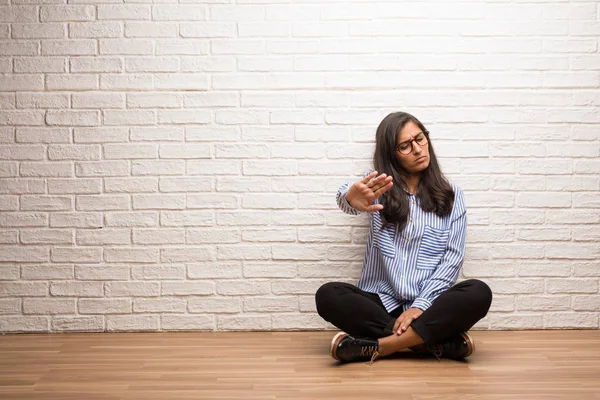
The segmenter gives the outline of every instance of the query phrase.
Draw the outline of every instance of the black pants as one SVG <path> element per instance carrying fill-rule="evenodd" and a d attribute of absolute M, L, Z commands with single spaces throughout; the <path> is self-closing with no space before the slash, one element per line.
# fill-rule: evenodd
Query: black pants
<path fill-rule="evenodd" d="M 350 284 L 338 282 L 329 282 L 320 287 L 316 294 L 316 304 L 319 315 L 324 319 L 350 335 L 371 338 L 375 339 L 392 335 L 395 322 L 402 312 L 402 306 L 388 313 L 377 294 L 366 292 Z M 473 325 L 487 314 L 492 300 L 492 293 L 487 284 L 479 280 L 471 279 L 456 284 L 438 297 L 429 308 L 416 319 L 410 325 L 423 340 L 425 344 L 442 343 L 455 334 L 469 330 Z"/>

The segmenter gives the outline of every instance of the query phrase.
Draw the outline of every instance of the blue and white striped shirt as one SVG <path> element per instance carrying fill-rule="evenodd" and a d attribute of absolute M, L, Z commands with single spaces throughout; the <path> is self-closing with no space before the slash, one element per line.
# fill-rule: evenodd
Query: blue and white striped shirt
<path fill-rule="evenodd" d="M 370 226 L 367 247 L 361 275 L 357 285 L 360 289 L 373 293 L 377 293 L 388 312 L 402 306 L 404 311 L 412 307 L 427 310 L 436 298 L 456 282 L 464 260 L 467 219 L 463 192 L 458 186 L 451 184 L 456 196 L 452 211 L 448 216 L 441 218 L 432 212 L 426 212 L 421 209 L 418 197 L 406 191 L 409 197 L 410 211 L 405 229 L 400 234 L 397 224 L 391 224 L 382 230 L 382 218 L 379 211 L 369 213 Z M 348 214 L 356 215 L 361 214 L 346 201 L 346 194 L 352 183 L 346 183 L 337 192 L 337 203 L 341 210 Z M 373 204 L 380 203 L 378 198 Z"/>

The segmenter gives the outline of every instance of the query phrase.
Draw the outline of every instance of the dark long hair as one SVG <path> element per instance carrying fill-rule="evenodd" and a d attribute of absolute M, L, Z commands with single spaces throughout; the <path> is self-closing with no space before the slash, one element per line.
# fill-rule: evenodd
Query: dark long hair
<path fill-rule="evenodd" d="M 396 155 L 396 140 L 402 128 L 410 121 L 414 122 L 427 136 L 429 149 L 430 161 L 429 166 L 421 172 L 417 195 L 422 209 L 427 212 L 433 212 L 441 217 L 450 215 L 454 201 L 454 192 L 448 181 L 442 173 L 437 160 L 428 131 L 420 121 L 410 114 L 403 112 L 395 112 L 386 116 L 379 125 L 376 132 L 376 146 L 374 156 L 374 166 L 379 174 L 383 173 L 393 177 L 394 186 L 380 197 L 380 201 L 384 208 L 380 212 L 383 217 L 384 222 L 383 226 L 397 223 L 401 233 L 406 224 L 410 209 L 408 197 L 404 190 L 408 190 L 405 180 L 409 173 L 401 165 Z"/>

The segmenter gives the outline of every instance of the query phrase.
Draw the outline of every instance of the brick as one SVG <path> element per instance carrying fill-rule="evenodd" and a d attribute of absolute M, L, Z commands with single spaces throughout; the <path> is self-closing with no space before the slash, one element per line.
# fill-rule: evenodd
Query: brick
<path fill-rule="evenodd" d="M 29 299 L 23 299 L 23 314 L 45 315 L 68 314 L 76 314 L 77 307 L 75 299 L 55 299 L 47 298 Z"/>
<path fill-rule="evenodd" d="M 0 299 L 0 315 L 14 315 L 21 314 L 21 299 Z"/>
<path fill-rule="evenodd" d="M 77 230 L 77 245 L 99 245 L 122 244 L 131 244 L 131 233 L 129 229 L 120 229 L 102 228 L 104 229 L 84 230 Z"/>
<path fill-rule="evenodd" d="M 24 230 L 22 229 L 20 233 L 20 241 L 24 244 L 69 244 L 74 243 L 73 231 L 64 229 Z"/>
<path fill-rule="evenodd" d="M 135 312 L 149 312 L 156 313 L 154 312 L 167 313 L 180 313 L 185 312 L 187 306 L 185 299 L 169 298 L 162 298 L 158 299 L 134 299 L 133 310 Z"/>
<path fill-rule="evenodd" d="M 5 194 L 30 194 L 43 193 L 45 192 L 44 188 L 45 184 L 42 180 L 30 179 L 24 179 L 19 178 L 15 179 L 3 179 L 3 185 L 0 186 L 0 193 Z M 37 148 L 36 146 L 28 146 L 32 149 L 33 154 Z"/>
<path fill-rule="evenodd" d="M 228 243 L 237 243 L 241 241 L 241 234 L 239 229 L 209 229 L 186 229 L 186 244 L 194 244 L 213 243 L 217 244 Z"/>
<path fill-rule="evenodd" d="M 160 320 L 158 315 L 112 315 L 106 317 L 106 329 L 109 331 L 155 331 L 159 329 Z"/>
<path fill-rule="evenodd" d="M 104 221 L 106 226 L 121 227 L 150 227 L 158 225 L 158 213 L 154 212 L 109 212 L 105 214 Z"/>
<path fill-rule="evenodd" d="M 271 316 L 240 315 L 242 316 L 218 316 L 217 330 L 222 330 L 242 331 L 247 330 L 269 330 L 271 327 Z"/>
<path fill-rule="evenodd" d="M 186 278 L 185 265 L 142 265 L 140 266 L 133 266 L 131 269 L 131 275 L 134 280 L 182 280 Z"/>
<path fill-rule="evenodd" d="M 242 271 L 241 262 L 237 261 L 221 261 L 217 262 L 207 261 L 207 262 L 187 264 L 187 275 L 189 279 L 207 279 L 230 278 L 240 278 L 242 275 Z"/>
<path fill-rule="evenodd" d="M 189 37 L 196 38 L 205 38 L 228 37 L 234 37 L 236 33 L 236 23 L 208 22 L 195 22 L 193 23 L 180 23 L 180 35 L 185 38 Z"/>
<path fill-rule="evenodd" d="M 214 217 L 212 212 L 206 211 L 161 211 L 160 222 L 161 226 L 214 226 Z"/>
<path fill-rule="evenodd" d="M 51 145 L 48 149 L 48 157 L 52 160 L 82 160 L 80 161 L 96 160 L 100 160 L 100 146 L 96 145 Z"/>
<path fill-rule="evenodd" d="M 153 263 L 159 261 L 159 249 L 153 248 L 108 248 L 104 250 L 104 258 L 106 262 L 112 263 L 116 262 L 129 263 Z"/>
<path fill-rule="evenodd" d="M 72 265 L 47 264 L 49 265 L 21 265 L 21 278 L 28 280 L 70 280 L 74 279 L 74 269 Z"/>
<path fill-rule="evenodd" d="M 98 5 L 98 20 L 149 20 L 151 16 L 151 7 L 148 5 L 140 5 L 127 4 L 123 5 Z"/>
<path fill-rule="evenodd" d="M 270 228 L 266 229 L 244 229 L 242 233 L 242 240 L 246 242 L 295 242 L 297 239 L 297 234 L 295 229 L 291 228 Z"/>
<path fill-rule="evenodd" d="M 544 327 L 553 329 L 560 328 L 596 328 L 598 325 L 598 313 L 568 312 L 563 312 L 559 313 L 548 313 L 544 314 Z"/>
<path fill-rule="evenodd" d="M 123 36 L 123 24 L 120 22 L 82 22 L 78 23 L 69 23 L 69 38 L 117 38 Z"/>
<path fill-rule="evenodd" d="M 209 54 L 209 42 L 205 40 L 187 39 L 183 40 L 179 39 L 156 39 L 155 51 L 157 55 L 179 55 L 196 56 Z M 226 65 L 222 67 L 220 62 L 213 59 L 210 60 L 212 61 L 206 60 L 204 64 L 195 57 L 192 59 L 187 59 L 187 61 L 182 62 L 182 66 L 185 66 L 184 71 L 193 71 L 198 69 L 203 70 L 206 68 L 213 69 L 230 68 Z"/>
<path fill-rule="evenodd" d="M 58 56 L 60 55 L 65 56 L 92 56 L 98 53 L 96 42 L 92 39 L 77 39 L 61 40 L 43 39 L 42 42 L 41 53 L 45 56 Z"/>
<path fill-rule="evenodd" d="M 188 302 L 188 309 L 190 313 L 239 313 L 241 310 L 241 300 L 239 299 L 228 297 L 204 297 L 200 298 L 191 298 Z"/>
<path fill-rule="evenodd" d="M 132 206 L 134 210 L 159 209 L 184 209 L 186 200 L 185 195 L 181 194 L 141 194 L 132 196 Z"/>
<path fill-rule="evenodd" d="M 570 305 L 570 296 L 566 295 L 561 296 L 559 295 L 548 296 L 538 295 L 532 295 L 528 296 L 517 296 L 516 301 L 516 306 L 518 311 L 555 311 L 568 310 Z"/>
<path fill-rule="evenodd" d="M 271 250 L 269 246 L 245 245 L 221 245 L 217 247 L 217 253 L 218 259 L 233 260 L 239 259 L 244 260 L 268 260 L 271 256 Z"/>
<path fill-rule="evenodd" d="M 115 193 L 129 193 L 152 192 L 158 192 L 158 178 L 146 178 L 104 178 L 104 190 L 108 193 L 114 192 Z"/>
<path fill-rule="evenodd" d="M 297 274 L 296 267 L 294 264 L 286 263 L 276 263 L 254 262 L 245 262 L 243 271 L 244 277 L 251 278 L 294 278 Z"/>
<path fill-rule="evenodd" d="M 54 296 L 76 297 L 80 296 L 91 297 L 99 297 L 103 296 L 103 282 L 53 282 L 50 287 L 50 293 Z"/>
<path fill-rule="evenodd" d="M 160 294 L 159 282 L 109 282 L 105 284 L 106 296 L 109 297 L 140 297 L 159 296 Z"/>
<path fill-rule="evenodd" d="M 147 127 L 143 128 L 131 127 L 131 141 L 182 141 L 184 134 L 184 129 L 181 127 L 174 127 L 171 126 L 167 127 Z"/>
<path fill-rule="evenodd" d="M 11 42 L 7 43 L 0 42 L 0 55 L 5 56 L 34 56 L 39 54 L 39 45 L 37 42 L 29 41 L 18 41 L 16 40 Z"/>
<path fill-rule="evenodd" d="M 128 299 L 78 299 L 78 312 L 81 314 L 126 314 L 132 312 L 132 301 Z"/>
<path fill-rule="evenodd" d="M 104 109 L 109 108 L 125 108 L 125 95 L 120 93 L 86 92 L 88 93 L 76 93 L 72 94 L 73 108 L 83 109 L 90 108 L 96 109 L 100 108 Z"/>
<path fill-rule="evenodd" d="M 194 159 L 207 158 L 211 158 L 212 154 L 211 147 L 203 144 L 192 144 L 189 143 L 185 144 L 162 144 L 160 147 L 159 154 L 160 158 Z"/>
<path fill-rule="evenodd" d="M 282 329 L 305 330 L 324 329 L 326 326 L 326 322 L 319 315 L 295 314 L 287 314 L 273 315 L 272 320 L 272 325 L 273 329 Z"/>
<path fill-rule="evenodd" d="M 578 311 L 600 311 L 600 295 L 578 295 L 573 297 L 573 310 Z"/>
<path fill-rule="evenodd" d="M 55 194 L 99 194 L 102 190 L 102 181 L 99 179 L 84 179 L 81 178 L 77 179 L 50 179 L 48 182 L 48 192 Z"/>
<path fill-rule="evenodd" d="M 51 256 L 52 262 L 56 262 L 87 263 L 99 263 L 102 259 L 102 248 L 69 248 L 55 247 L 51 249 Z"/>
<path fill-rule="evenodd" d="M 97 332 L 104 330 L 104 318 L 101 316 L 95 316 L 91 317 L 54 317 L 51 324 L 53 330 L 60 331 L 65 331 L 88 332 L 92 331 Z"/>
<path fill-rule="evenodd" d="M 197 246 L 193 247 L 169 248 L 161 249 L 160 260 L 163 263 L 172 263 L 185 262 L 183 263 L 214 260 L 216 257 L 216 252 L 213 247 L 205 246 Z"/>
<path fill-rule="evenodd" d="M 128 132 L 127 128 L 120 128 L 114 127 L 106 128 L 104 127 L 92 128 L 77 127 L 73 129 L 74 133 L 74 141 L 77 143 L 100 143 L 123 142 L 128 141 Z"/>
<path fill-rule="evenodd" d="M 131 161 L 131 169 L 132 175 L 183 175 L 185 168 L 185 162 L 182 160 L 177 160 L 173 161 L 169 160 L 154 160 L 150 161 Z"/>
<path fill-rule="evenodd" d="M 0 317 L 0 331 L 5 332 L 47 332 L 49 329 L 49 321 L 48 317 L 34 317 L 12 316 Z"/>
<path fill-rule="evenodd" d="M 157 158 L 158 154 L 158 146 L 154 144 L 105 144 L 103 147 L 104 159 L 150 159 Z"/>
<path fill-rule="evenodd" d="M 15 58 L 14 63 L 14 72 L 19 73 L 63 73 L 67 72 L 67 63 L 65 57 L 27 57 L 25 58 Z M 60 95 L 58 96 L 64 97 L 64 95 Z M 67 98 L 67 103 L 68 105 L 68 96 Z"/>
<path fill-rule="evenodd" d="M 565 279 L 547 279 L 546 284 L 546 289 L 548 293 L 557 293 L 561 294 L 572 293 L 597 293 L 598 289 L 598 279 L 579 279 L 571 278 L 567 280 Z"/>
<path fill-rule="evenodd" d="M 41 110 L 31 110 L 27 111 L 4 111 L 0 116 L 0 125 L 15 125 L 13 126 L 27 125 L 38 126 L 43 125 L 44 117 L 44 112 Z M 30 158 L 25 157 L 26 160 Z"/>
<path fill-rule="evenodd" d="M 108 211 L 129 210 L 129 196 L 125 195 L 78 195 L 76 199 L 76 209 L 79 211 Z"/>
<path fill-rule="evenodd" d="M 159 187 L 161 192 L 207 192 L 212 190 L 212 178 L 196 177 L 160 177 Z"/>
<path fill-rule="evenodd" d="M 127 104 L 129 108 L 152 108 L 156 107 L 165 108 L 180 108 L 182 103 L 181 95 L 174 93 L 129 93 L 127 96 Z M 155 130 L 159 131 L 170 132 L 174 130 L 171 128 L 154 128 Z M 150 69 L 151 67 L 145 63 L 139 62 L 135 65 L 142 66 L 139 64 L 143 64 L 143 68 Z M 168 64 L 172 64 L 171 59 L 166 59 L 164 62 Z M 141 133 L 138 127 L 138 135 L 147 130 L 144 129 Z M 176 61 L 176 59 L 172 59 L 172 60 Z M 132 135 L 132 140 L 134 140 Z"/>
<path fill-rule="evenodd" d="M 214 284 L 211 282 L 201 282 L 198 281 L 194 282 L 161 282 L 161 295 L 181 296 L 198 295 L 209 295 L 214 294 Z"/>
<path fill-rule="evenodd" d="M 200 316 L 196 315 L 192 316 L 182 315 L 162 315 L 160 321 L 162 330 L 171 331 L 184 331 L 188 330 L 193 331 L 210 331 L 215 330 L 214 316 Z"/>
<path fill-rule="evenodd" d="M 102 227 L 102 213 L 91 213 L 78 212 L 74 213 L 52 213 L 50 216 L 50 227 L 60 227 L 67 228 L 65 227 L 80 228 L 98 228 Z"/>
<path fill-rule="evenodd" d="M 18 265 L 2 265 L 0 268 L 0 280 L 18 280 L 20 276 L 20 270 Z"/>
<path fill-rule="evenodd" d="M 165 244 L 185 244 L 185 230 L 181 229 L 178 230 L 174 229 L 133 229 L 133 244 L 150 244 L 154 245 Z"/>
<path fill-rule="evenodd" d="M 125 37 L 178 37 L 178 28 L 177 24 L 173 23 L 140 22 L 125 22 Z"/>

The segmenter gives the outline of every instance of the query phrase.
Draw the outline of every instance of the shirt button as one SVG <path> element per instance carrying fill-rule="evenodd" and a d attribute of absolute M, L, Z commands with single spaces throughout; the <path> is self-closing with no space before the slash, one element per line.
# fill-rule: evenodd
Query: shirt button
<path fill-rule="evenodd" d="M 406 238 L 407 243 L 409 240 L 409 238 Z"/>
<path fill-rule="evenodd" d="M 414 222 L 413 221 L 413 219 L 410 219 L 410 223 Z"/>
<path fill-rule="evenodd" d="M 399 277 L 403 280 L 404 280 L 404 276 Z"/>
<path fill-rule="evenodd" d="M 406 261 L 406 258 L 404 256 L 403 261 Z"/>
<path fill-rule="evenodd" d="M 403 300 L 403 296 L 401 295 L 399 295 L 399 300 Z"/>

